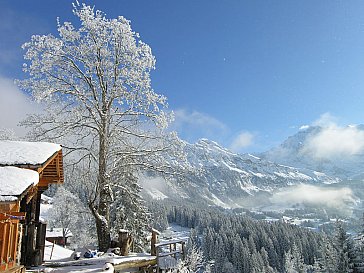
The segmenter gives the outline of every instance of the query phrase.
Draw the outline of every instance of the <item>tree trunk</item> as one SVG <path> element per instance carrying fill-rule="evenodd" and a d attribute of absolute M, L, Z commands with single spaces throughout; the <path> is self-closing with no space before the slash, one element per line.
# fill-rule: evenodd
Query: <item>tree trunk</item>
<path fill-rule="evenodd" d="M 112 201 L 112 196 L 111 190 L 107 176 L 107 152 L 108 148 L 107 133 L 107 122 L 105 116 L 102 119 L 102 129 L 100 133 L 99 146 L 99 172 L 98 176 L 99 190 L 99 194 L 98 217 L 96 217 L 96 223 L 98 239 L 99 249 L 101 251 L 106 252 L 110 246 L 111 239 L 110 234 L 110 205 Z"/>
<path fill-rule="evenodd" d="M 109 248 L 111 239 L 110 238 L 110 228 L 108 223 L 99 218 L 94 218 L 96 219 L 96 223 L 98 240 L 99 251 L 101 251 L 106 252 L 108 249 Z"/>

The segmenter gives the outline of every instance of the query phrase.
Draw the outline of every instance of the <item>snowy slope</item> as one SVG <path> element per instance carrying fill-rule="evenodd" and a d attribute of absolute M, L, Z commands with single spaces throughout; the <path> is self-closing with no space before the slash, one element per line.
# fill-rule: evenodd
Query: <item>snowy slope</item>
<path fill-rule="evenodd" d="M 190 164 L 201 170 L 201 175 L 191 175 L 187 178 L 187 182 L 178 183 L 179 187 L 174 186 L 170 183 L 166 182 L 162 183 L 163 179 L 143 179 L 146 190 L 153 197 L 151 189 L 158 189 L 158 195 L 154 193 L 154 196 L 173 197 L 180 195 L 186 197 L 197 198 L 201 198 L 208 201 L 212 204 L 224 207 L 231 207 L 238 206 L 240 201 L 247 197 L 263 193 L 268 194 L 277 189 L 292 185 L 303 183 L 315 184 L 319 183 L 335 183 L 339 181 L 322 173 L 303 169 L 298 169 L 273 163 L 250 154 L 236 154 L 221 146 L 215 142 L 205 139 L 201 139 L 196 144 L 186 144 L 186 151 Z M 158 180 L 157 184 L 154 182 Z"/>

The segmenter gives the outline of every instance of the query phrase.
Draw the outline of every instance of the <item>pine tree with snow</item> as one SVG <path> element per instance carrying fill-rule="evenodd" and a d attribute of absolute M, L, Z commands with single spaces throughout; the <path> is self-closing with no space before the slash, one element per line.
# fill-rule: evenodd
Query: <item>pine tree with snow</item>
<path fill-rule="evenodd" d="M 296 269 L 295 271 L 294 259 L 292 254 L 291 251 L 289 251 L 285 253 L 284 258 L 284 272 L 287 273 L 297 273 Z"/>
<path fill-rule="evenodd" d="M 187 252 L 186 258 L 183 261 L 182 259 L 177 263 L 177 267 L 172 270 L 171 273 L 211 273 L 211 269 L 208 263 L 204 262 L 204 256 L 202 251 L 194 245 L 190 245 Z"/>
<path fill-rule="evenodd" d="M 128 230 L 132 236 L 134 244 L 133 243 L 134 248 L 133 251 L 140 252 L 144 252 L 147 244 L 146 239 L 150 232 L 151 215 L 150 214 L 141 195 L 141 188 L 137 181 L 137 177 L 129 173 L 122 176 L 122 183 L 111 183 L 115 199 L 111 207 L 111 218 L 113 222 L 112 233 L 116 238 L 120 229 Z M 115 176 L 119 178 L 119 175 Z"/>
<path fill-rule="evenodd" d="M 362 220 L 362 227 L 360 231 L 356 237 L 354 238 L 354 242 L 355 256 L 353 260 L 353 273 L 364 273 L 364 213 L 362 216 L 361 222 Z"/>
<path fill-rule="evenodd" d="M 313 268 L 313 272 L 318 273 L 335 273 L 337 268 L 337 262 L 336 258 L 337 254 L 333 243 L 331 239 L 324 233 L 322 233 L 322 241 L 320 241 L 319 246 L 320 249 L 312 267 Z"/>
<path fill-rule="evenodd" d="M 352 245 L 350 241 L 351 240 L 349 236 L 347 234 L 343 222 L 339 221 L 337 221 L 335 231 L 334 240 L 334 244 L 336 251 L 337 266 L 336 271 L 338 273 L 345 273 L 352 272 L 352 263 L 353 263 L 351 255 L 352 247 Z"/>
<path fill-rule="evenodd" d="M 292 249 L 292 253 L 294 265 L 295 270 L 299 273 L 305 273 L 306 271 L 306 265 L 304 264 L 304 260 L 302 254 L 302 253 L 298 247 L 296 243 L 294 243 Z"/>
<path fill-rule="evenodd" d="M 274 271 L 272 267 L 270 266 L 269 261 L 268 253 L 263 246 L 260 251 L 263 262 L 264 267 L 263 272 L 270 273 L 274 273 Z"/>
<path fill-rule="evenodd" d="M 294 243 L 292 248 L 293 249 L 285 253 L 285 272 L 290 273 L 305 273 L 306 271 L 306 266 L 304 263 L 302 255 L 296 244 Z"/>
<path fill-rule="evenodd" d="M 18 140 L 18 136 L 17 138 L 15 131 L 14 133 L 14 130 L 7 128 L 0 128 L 0 140 Z"/>

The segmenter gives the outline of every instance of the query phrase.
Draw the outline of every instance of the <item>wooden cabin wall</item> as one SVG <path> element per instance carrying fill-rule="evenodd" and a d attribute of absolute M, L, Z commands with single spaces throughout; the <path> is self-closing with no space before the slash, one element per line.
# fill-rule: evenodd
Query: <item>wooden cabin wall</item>
<path fill-rule="evenodd" d="M 1 202 L 0 205 L 0 268 L 3 267 L 9 268 L 13 267 L 16 263 L 17 259 L 18 243 L 19 235 L 19 219 L 12 219 L 8 215 L 16 214 L 19 210 L 19 202 L 14 201 L 12 202 Z"/>
<path fill-rule="evenodd" d="M 18 241 L 18 228 L 19 224 L 17 220 L 0 220 L 0 236 L 1 234 L 0 241 L 0 269 L 8 269 L 16 265 Z"/>
<path fill-rule="evenodd" d="M 26 217 L 24 225 L 23 232 L 21 251 L 21 264 L 28 266 L 36 266 L 42 263 L 44 258 L 45 239 L 46 231 L 46 224 L 39 222 L 40 207 L 41 199 L 41 193 L 44 191 L 38 190 L 37 193 L 32 196 L 28 203 L 25 201 L 22 202 L 21 210 L 26 212 Z M 27 198 L 22 199 L 27 201 Z"/>

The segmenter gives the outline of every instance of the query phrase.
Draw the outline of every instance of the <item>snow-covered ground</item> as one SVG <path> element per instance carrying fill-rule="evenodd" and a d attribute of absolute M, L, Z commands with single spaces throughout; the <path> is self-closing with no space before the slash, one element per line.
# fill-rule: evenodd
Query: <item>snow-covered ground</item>
<path fill-rule="evenodd" d="M 125 262 L 138 261 L 155 260 L 155 258 L 149 254 L 141 253 L 131 253 L 125 257 L 116 255 L 112 253 L 99 253 L 100 255 L 93 258 L 83 258 L 82 252 L 80 260 L 75 260 L 74 257 L 75 251 L 56 245 L 54 245 L 50 242 L 46 242 L 45 253 L 45 263 L 41 266 L 33 269 L 42 272 L 50 272 L 63 273 L 70 272 L 74 273 L 101 272 L 114 272 L 114 267 Z M 135 272 L 131 269 L 126 271 L 120 271 L 123 272 Z M 85 248 L 83 252 L 87 250 Z"/>
<path fill-rule="evenodd" d="M 69 249 L 64 248 L 56 244 L 54 244 L 46 240 L 45 245 L 44 259 L 45 261 L 49 261 L 66 259 L 72 258 L 71 257 L 74 251 Z"/>
<path fill-rule="evenodd" d="M 117 256 L 111 253 L 107 253 L 98 257 L 86 259 L 81 257 L 78 261 L 73 259 L 75 251 L 67 249 L 47 241 L 46 240 L 45 251 L 45 263 L 40 267 L 34 269 L 46 272 L 66 273 L 67 272 L 78 273 L 114 272 L 113 269 L 112 264 L 116 265 L 129 260 L 147 259 L 151 258 L 150 254 L 131 254 L 127 257 Z M 190 233 L 190 229 L 172 223 L 165 231 L 161 232 L 159 237 L 161 242 L 168 240 L 188 240 Z M 129 270 L 125 272 L 134 272 Z"/>
<path fill-rule="evenodd" d="M 160 234 L 159 238 L 161 242 L 166 240 L 175 239 L 184 240 L 188 240 L 188 239 L 190 235 L 190 229 L 185 227 L 180 226 L 176 224 L 172 223 L 169 227 Z"/>

